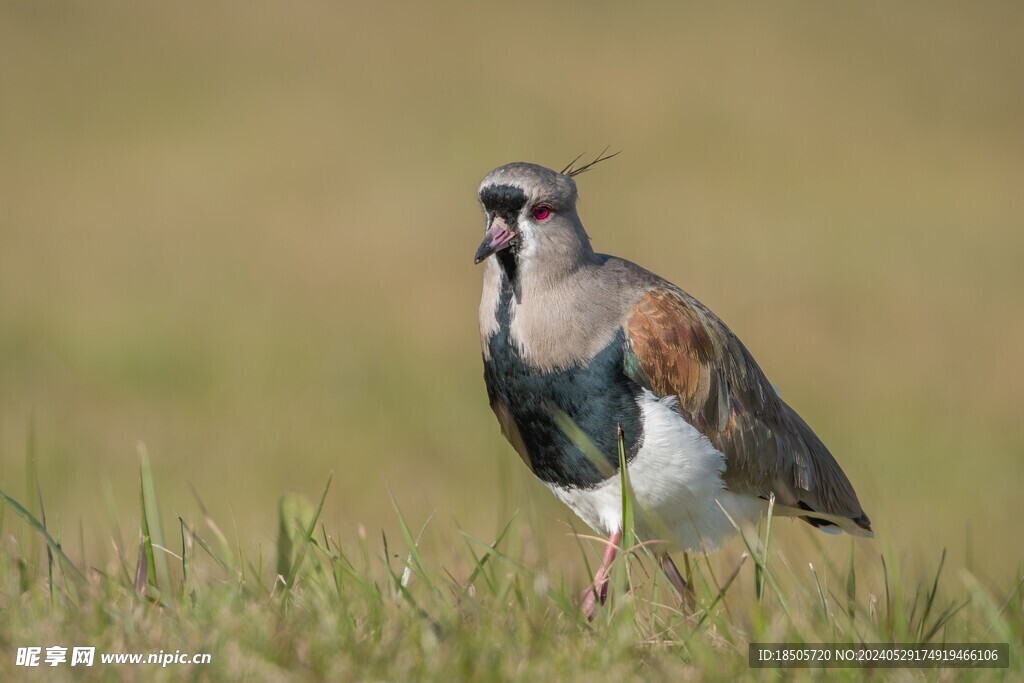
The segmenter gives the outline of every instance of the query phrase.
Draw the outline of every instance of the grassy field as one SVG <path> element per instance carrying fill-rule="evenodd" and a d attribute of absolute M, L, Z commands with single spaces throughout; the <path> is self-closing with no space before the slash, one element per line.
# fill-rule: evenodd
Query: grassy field
<path fill-rule="evenodd" d="M 746 643 L 761 640 L 1005 640 L 1017 648 L 1009 678 L 1021 679 L 1024 486 L 1024 192 L 1024 10 L 1019 3 L 858 5 L 790 1 L 763 7 L 524 3 L 514 5 L 173 4 L 0 2 L 0 490 L 41 518 L 73 564 L 51 582 L 43 536 L 10 505 L 0 506 L 0 680 L 18 680 L 14 651 L 25 645 L 90 644 L 111 651 L 209 651 L 211 665 L 163 669 L 165 678 L 273 680 L 682 679 L 764 677 L 746 667 Z M 629 570 L 635 586 L 588 628 L 572 608 L 600 546 L 572 535 L 589 532 L 536 483 L 501 437 L 484 397 L 476 324 L 481 271 L 470 264 L 483 224 L 473 191 L 484 172 L 511 160 L 558 166 L 607 145 L 623 154 L 579 179 L 582 217 L 598 249 L 633 259 L 677 282 L 717 311 L 751 349 L 773 382 L 828 443 L 855 485 L 878 534 L 871 542 L 823 536 L 802 525 L 777 520 L 768 550 L 738 538 L 708 559 L 695 557 L 698 611 L 684 615 L 641 554 Z M 161 542 L 139 587 L 140 464 L 150 462 L 149 521 Z M 154 677 L 144 666 L 34 672 L 42 680 Z M 310 519 L 331 477 L 312 541 L 294 530 Z M 755 558 L 767 563 L 773 581 L 758 598 Z M 410 555 L 401 518 L 417 544 L 406 589 L 400 581 Z M 896 678 L 952 679 L 951 672 L 902 671 Z M 293 586 L 274 581 L 279 568 L 295 568 Z"/>

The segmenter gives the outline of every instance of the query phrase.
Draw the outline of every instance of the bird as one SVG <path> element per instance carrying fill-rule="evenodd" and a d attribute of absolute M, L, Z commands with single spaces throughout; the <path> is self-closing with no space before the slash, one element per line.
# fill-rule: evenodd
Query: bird
<path fill-rule="evenodd" d="M 776 390 L 742 342 L 716 314 L 680 287 L 628 260 L 595 252 L 578 213 L 576 176 L 610 157 L 603 154 L 590 163 L 574 168 L 579 157 L 559 172 L 533 163 L 513 162 L 488 172 L 476 191 L 485 216 L 484 236 L 473 261 L 484 264 L 479 323 L 485 384 L 491 408 L 506 439 L 534 475 L 591 528 L 608 539 L 600 568 L 581 600 L 589 620 L 605 602 L 610 569 L 623 537 L 620 444 L 637 513 L 634 522 L 637 539 L 658 541 L 657 561 L 677 592 L 690 591 L 669 552 L 713 550 L 742 523 L 755 521 L 773 505 L 773 515 L 795 517 L 824 531 L 871 538 L 873 530 L 850 481 L 823 442 Z"/>

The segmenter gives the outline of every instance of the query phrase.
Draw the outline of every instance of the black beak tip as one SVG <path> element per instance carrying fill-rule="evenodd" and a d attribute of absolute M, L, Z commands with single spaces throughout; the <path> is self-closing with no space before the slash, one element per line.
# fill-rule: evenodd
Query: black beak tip
<path fill-rule="evenodd" d="M 493 253 L 493 251 L 486 242 L 478 249 L 474 257 L 474 265 L 477 265 L 483 261 Z"/>

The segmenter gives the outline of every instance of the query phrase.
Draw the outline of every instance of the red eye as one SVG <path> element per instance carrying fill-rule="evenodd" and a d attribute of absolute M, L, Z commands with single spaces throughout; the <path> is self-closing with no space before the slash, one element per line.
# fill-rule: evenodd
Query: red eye
<path fill-rule="evenodd" d="M 540 221 L 544 221 L 548 219 L 551 213 L 550 207 L 542 205 L 538 205 L 532 209 L 532 214 L 535 220 Z"/>

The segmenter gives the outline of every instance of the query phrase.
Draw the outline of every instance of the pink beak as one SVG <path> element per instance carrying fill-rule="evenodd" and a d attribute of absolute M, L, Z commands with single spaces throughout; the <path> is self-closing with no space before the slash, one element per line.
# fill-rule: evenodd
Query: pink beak
<path fill-rule="evenodd" d="M 480 245 L 476 253 L 474 260 L 474 264 L 478 264 L 491 255 L 508 247 L 510 243 L 517 233 L 509 229 L 503 218 L 495 216 L 488 227 L 483 241 Z"/>

